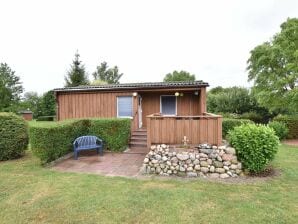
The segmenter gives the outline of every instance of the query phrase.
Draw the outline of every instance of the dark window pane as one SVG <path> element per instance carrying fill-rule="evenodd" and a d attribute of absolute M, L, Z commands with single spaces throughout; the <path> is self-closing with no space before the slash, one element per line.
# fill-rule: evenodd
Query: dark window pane
<path fill-rule="evenodd" d="M 161 109 L 162 109 L 161 113 L 167 115 L 176 115 L 176 96 L 162 96 L 161 99 Z"/>

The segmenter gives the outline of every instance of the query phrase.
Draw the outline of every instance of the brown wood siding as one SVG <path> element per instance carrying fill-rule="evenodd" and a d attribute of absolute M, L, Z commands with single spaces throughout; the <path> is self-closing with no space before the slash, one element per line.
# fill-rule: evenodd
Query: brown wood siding
<path fill-rule="evenodd" d="M 193 116 L 197 115 L 201 115 L 200 110 L 200 94 L 195 96 L 194 91 L 189 92 L 183 91 L 180 92 L 183 93 L 183 96 L 178 96 L 177 99 L 177 115 L 180 116 L 186 116 L 190 115 Z M 163 95 L 173 95 L 176 93 L 174 92 L 169 93 L 159 92 L 154 92 L 152 93 L 139 93 L 142 97 L 142 114 L 143 126 L 146 127 L 146 117 L 149 115 L 156 113 L 160 113 L 160 96 Z"/>
<path fill-rule="evenodd" d="M 99 118 L 110 118 L 117 117 L 117 96 L 132 96 L 132 92 L 106 92 L 84 93 L 75 93 L 60 93 L 57 95 L 58 109 L 58 119 L 61 120 L 76 118 L 101 117 Z M 137 97 L 133 97 L 133 115 L 137 118 L 136 112 L 137 108 Z M 137 129 L 137 119 L 133 119 L 133 129 Z"/>
<path fill-rule="evenodd" d="M 199 117 L 147 117 L 147 125 L 148 123 L 147 132 L 147 141 L 149 147 L 152 144 L 182 144 L 182 141 L 185 135 L 189 141 L 189 144 L 194 144 L 207 143 L 215 145 L 221 145 L 222 139 L 222 134 L 221 130 L 222 124 L 222 118 L 217 116 L 201 116 Z"/>

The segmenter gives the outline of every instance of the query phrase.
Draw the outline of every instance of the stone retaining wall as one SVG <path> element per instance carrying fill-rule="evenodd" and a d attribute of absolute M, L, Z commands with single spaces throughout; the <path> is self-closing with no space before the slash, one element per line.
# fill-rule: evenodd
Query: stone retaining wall
<path fill-rule="evenodd" d="M 155 174 L 167 176 L 174 175 L 181 176 L 194 177 L 203 176 L 201 177 L 221 178 L 236 177 L 242 174 L 242 165 L 237 159 L 234 148 L 225 146 L 213 146 L 206 144 L 201 144 L 198 149 L 186 150 L 182 151 L 171 148 L 167 145 L 164 144 L 160 145 L 152 145 L 150 152 L 146 156 L 141 170 L 143 174 Z"/>

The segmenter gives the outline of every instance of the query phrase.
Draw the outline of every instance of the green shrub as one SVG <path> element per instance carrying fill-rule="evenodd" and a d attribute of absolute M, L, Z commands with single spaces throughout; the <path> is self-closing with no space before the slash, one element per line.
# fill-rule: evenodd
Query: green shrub
<path fill-rule="evenodd" d="M 282 122 L 274 121 L 271 122 L 267 125 L 274 130 L 276 135 L 277 135 L 280 140 L 285 139 L 288 133 L 288 129 L 286 125 Z"/>
<path fill-rule="evenodd" d="M 23 152 L 27 149 L 28 145 L 28 126 L 26 121 L 22 118 L 14 114 L 10 113 L 0 113 L 0 160 L 6 160 L 18 158 L 23 155 Z"/>
<path fill-rule="evenodd" d="M 246 119 L 239 119 L 227 118 L 223 118 L 222 127 L 222 131 L 223 137 L 226 137 L 229 131 L 235 129 L 233 128 L 239 126 L 243 124 L 254 123 L 250 120 Z"/>
<path fill-rule="evenodd" d="M 247 119 L 253 121 L 255 123 L 264 123 L 264 119 L 262 115 L 255 112 L 247 112 L 245 113 L 244 113 L 240 115 L 239 114 L 239 118 L 243 119 Z"/>
<path fill-rule="evenodd" d="M 263 171 L 266 166 L 274 157 L 278 149 L 279 141 L 277 136 L 275 135 L 274 130 L 264 125 L 246 124 L 234 128 L 234 130 L 229 131 L 229 140 L 231 144 L 236 150 L 237 158 L 243 163 L 243 167 L 250 172 L 258 172 Z"/>
<path fill-rule="evenodd" d="M 274 118 L 274 121 L 282 122 L 287 125 L 288 131 L 287 138 L 290 139 L 297 139 L 298 137 L 298 115 L 291 115 L 285 116 L 286 115 L 282 116 L 278 116 Z"/>
<path fill-rule="evenodd" d="M 31 123 L 30 132 L 30 142 L 33 153 L 39 157 L 42 163 L 47 163 L 56 159 L 64 155 L 73 150 L 72 145 L 73 142 L 77 137 L 85 135 L 95 135 L 103 139 L 105 143 L 105 147 L 113 151 L 121 151 L 127 147 L 130 134 L 130 119 L 83 119 L 81 120 L 69 120 L 61 122 L 51 122 L 47 123 L 43 122 L 37 122 Z"/>
<path fill-rule="evenodd" d="M 54 121 L 56 118 L 56 116 L 40 116 L 35 120 L 40 121 Z"/>

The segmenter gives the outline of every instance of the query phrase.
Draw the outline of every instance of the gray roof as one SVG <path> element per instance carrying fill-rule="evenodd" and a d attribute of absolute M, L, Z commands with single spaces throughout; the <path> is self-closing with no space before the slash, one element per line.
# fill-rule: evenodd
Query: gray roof
<path fill-rule="evenodd" d="M 157 82 L 135 83 L 126 83 L 116 84 L 94 85 L 82 86 L 72 87 L 58 88 L 54 89 L 55 92 L 59 92 L 78 91 L 85 91 L 106 90 L 132 90 L 153 89 L 157 89 L 178 88 L 190 88 L 207 87 L 210 85 L 209 84 L 200 80 L 201 81 L 189 81 Z"/>

